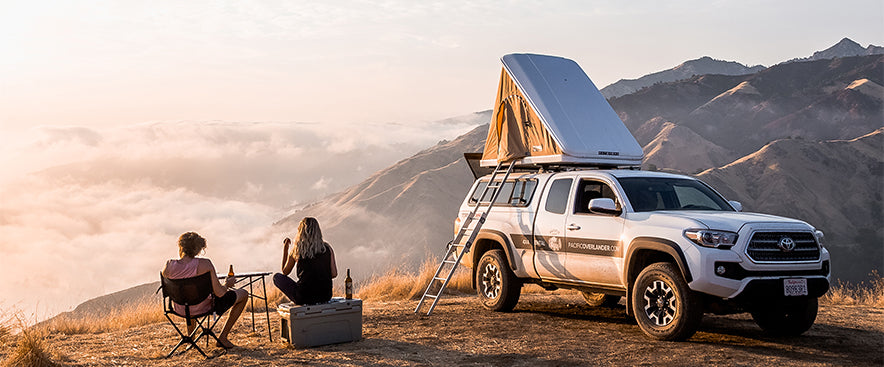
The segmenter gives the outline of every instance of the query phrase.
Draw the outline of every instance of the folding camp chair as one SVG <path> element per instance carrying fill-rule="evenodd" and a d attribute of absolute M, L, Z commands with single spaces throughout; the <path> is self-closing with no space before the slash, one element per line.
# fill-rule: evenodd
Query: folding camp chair
<path fill-rule="evenodd" d="M 211 281 L 211 274 L 205 273 L 191 278 L 169 279 L 161 274 L 161 287 L 163 298 L 164 314 L 181 338 L 178 343 L 166 357 L 170 357 L 180 347 L 185 344 L 189 344 L 185 351 L 194 348 L 205 357 L 209 358 L 197 344 L 200 338 L 206 337 L 206 345 L 208 346 L 208 336 L 218 341 L 217 337 L 212 330 L 220 318 L 216 317 L 212 320 L 213 310 L 199 314 L 191 314 L 191 307 L 200 303 L 210 296 L 214 307 L 215 298 Z M 191 333 L 185 334 L 174 322 L 170 315 L 174 315 L 185 319 L 185 326 L 193 321 L 196 325 Z M 183 315 L 176 312 L 171 302 L 184 306 L 185 311 Z M 194 337 L 199 332 L 198 336 Z"/>

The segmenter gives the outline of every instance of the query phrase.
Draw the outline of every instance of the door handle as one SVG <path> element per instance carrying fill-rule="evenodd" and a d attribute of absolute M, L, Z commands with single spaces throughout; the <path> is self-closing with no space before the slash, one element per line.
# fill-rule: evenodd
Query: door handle
<path fill-rule="evenodd" d="M 566 228 L 569 230 L 577 230 L 581 229 L 581 227 L 577 225 L 572 223 L 573 224 L 569 224 Z"/>

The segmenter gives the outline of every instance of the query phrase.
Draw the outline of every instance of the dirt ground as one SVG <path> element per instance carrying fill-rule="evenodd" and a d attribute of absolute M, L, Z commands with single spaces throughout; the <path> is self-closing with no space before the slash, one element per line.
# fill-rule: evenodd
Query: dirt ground
<path fill-rule="evenodd" d="M 305 364 L 321 366 L 357 365 L 404 366 L 492 365 L 497 366 L 624 365 L 685 365 L 806 366 L 827 365 L 884 366 L 884 309 L 864 306 L 822 306 L 815 325 L 801 337 L 777 338 L 765 336 L 748 315 L 706 316 L 699 332 L 685 342 L 660 342 L 649 339 L 625 315 L 624 308 L 593 308 L 586 305 L 577 293 L 559 294 L 525 294 L 512 313 L 494 313 L 481 309 L 475 297 L 445 297 L 430 317 L 413 315 L 414 301 L 381 303 L 365 302 L 363 316 L 363 340 L 355 342 L 303 349 L 292 348 L 279 340 L 279 315 L 270 313 L 274 342 L 268 341 L 266 321 L 262 316 L 257 319 L 257 331 L 253 332 L 248 315 L 234 329 L 230 339 L 239 346 L 226 352 L 212 345 L 208 350 L 213 359 L 205 360 L 194 351 L 164 359 L 165 354 L 177 340 L 170 326 L 160 323 L 112 333 L 50 337 L 48 342 L 58 361 L 67 365 L 236 366 L 272 366 Z M 1 350 L 0 360 L 10 351 Z"/>

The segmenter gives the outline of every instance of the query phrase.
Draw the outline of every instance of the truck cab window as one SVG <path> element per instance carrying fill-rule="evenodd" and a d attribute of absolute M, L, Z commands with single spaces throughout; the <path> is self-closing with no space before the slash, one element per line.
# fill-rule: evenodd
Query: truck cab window
<path fill-rule="evenodd" d="M 618 207 L 620 205 L 615 193 L 607 184 L 599 181 L 583 179 L 579 183 L 576 191 L 575 200 L 574 213 L 590 213 L 589 208 L 589 203 L 592 199 L 601 198 L 608 198 L 614 200 Z"/>
<path fill-rule="evenodd" d="M 500 188 L 500 192 L 494 205 L 521 207 L 527 206 L 532 197 L 538 181 L 534 179 L 520 179 L 513 181 L 508 181 Z M 493 194 L 493 190 L 484 191 L 489 181 L 482 181 L 476 187 L 470 199 L 470 204 L 474 204 L 479 201 L 479 196 L 485 193 L 485 195 L 482 199 L 483 203 L 491 200 Z"/>
<path fill-rule="evenodd" d="M 559 214 L 565 214 L 569 193 L 572 182 L 571 177 L 566 179 L 558 179 L 553 182 L 550 188 L 545 207 L 546 211 Z"/>

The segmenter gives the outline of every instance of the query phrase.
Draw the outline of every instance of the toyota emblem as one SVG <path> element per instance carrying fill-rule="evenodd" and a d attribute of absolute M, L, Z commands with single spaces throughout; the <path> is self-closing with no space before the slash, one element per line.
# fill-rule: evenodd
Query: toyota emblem
<path fill-rule="evenodd" d="M 778 247 L 784 252 L 790 252 L 794 250 L 796 246 L 796 245 L 793 239 L 789 237 L 782 237 L 778 243 Z"/>

